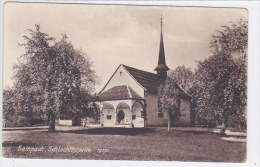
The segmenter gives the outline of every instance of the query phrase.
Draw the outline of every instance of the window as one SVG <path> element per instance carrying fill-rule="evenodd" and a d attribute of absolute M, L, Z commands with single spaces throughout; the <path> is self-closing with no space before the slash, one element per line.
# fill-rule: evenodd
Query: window
<path fill-rule="evenodd" d="M 162 112 L 158 112 L 158 117 L 163 117 L 163 113 Z"/>
<path fill-rule="evenodd" d="M 132 115 L 132 120 L 136 119 L 136 115 Z"/>
<path fill-rule="evenodd" d="M 177 116 L 180 120 L 181 116 L 181 99 L 178 98 L 178 105 L 177 112 L 178 110 L 177 115 Z"/>
<path fill-rule="evenodd" d="M 112 116 L 111 115 L 107 115 L 107 120 L 111 120 Z"/>
<path fill-rule="evenodd" d="M 162 109 L 161 105 L 162 107 L 159 97 L 158 100 L 158 109 L 157 107 L 158 110 L 157 111 L 158 117 L 163 117 Z"/>

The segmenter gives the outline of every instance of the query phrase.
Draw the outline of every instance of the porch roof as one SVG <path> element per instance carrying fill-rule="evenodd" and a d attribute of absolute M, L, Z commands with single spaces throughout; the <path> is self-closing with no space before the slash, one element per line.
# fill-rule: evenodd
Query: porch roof
<path fill-rule="evenodd" d="M 98 95 L 98 101 L 114 100 L 131 99 L 140 100 L 144 100 L 139 94 L 135 92 L 132 88 L 127 85 L 121 85 L 119 86 L 115 86 L 108 90 Z"/>

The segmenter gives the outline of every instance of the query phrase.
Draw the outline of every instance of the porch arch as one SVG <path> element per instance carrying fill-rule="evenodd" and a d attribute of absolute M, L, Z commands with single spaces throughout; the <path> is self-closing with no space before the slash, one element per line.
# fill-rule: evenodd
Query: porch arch
<path fill-rule="evenodd" d="M 114 111 L 114 108 L 112 104 L 108 103 L 104 103 L 102 110 L 107 109 L 113 109 Z"/>
<path fill-rule="evenodd" d="M 119 124 L 130 124 L 131 122 L 131 118 L 130 107 L 127 103 L 123 102 L 122 102 L 120 103 L 119 103 L 116 109 L 116 123 Z"/>
<path fill-rule="evenodd" d="M 145 111 L 143 103 L 139 101 L 135 101 L 132 106 L 132 118 L 133 126 L 136 127 L 144 127 L 144 118 L 142 118 L 141 113 L 141 112 Z"/>
<path fill-rule="evenodd" d="M 114 125 L 115 119 L 114 110 L 115 112 L 114 106 L 112 104 L 108 103 L 104 103 L 102 108 L 101 115 L 101 126 L 109 126 Z"/>

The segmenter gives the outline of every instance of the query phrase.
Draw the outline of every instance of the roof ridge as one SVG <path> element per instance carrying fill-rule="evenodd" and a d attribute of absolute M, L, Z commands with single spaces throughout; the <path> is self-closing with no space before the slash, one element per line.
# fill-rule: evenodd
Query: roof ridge
<path fill-rule="evenodd" d="M 159 85 L 163 82 L 163 79 L 158 75 L 151 72 L 149 72 L 137 69 L 123 64 L 120 64 L 120 66 L 124 67 L 127 72 L 132 76 L 135 81 L 147 91 L 152 92 L 157 92 L 158 90 Z"/>
<path fill-rule="evenodd" d="M 132 94 L 131 93 L 128 85 L 126 85 L 127 87 L 128 93 L 130 98 L 132 98 Z"/>
<path fill-rule="evenodd" d="M 150 72 L 142 70 L 129 66 L 122 64 L 123 66 L 137 70 L 147 73 L 157 76 L 159 76 L 157 74 Z"/>
<path fill-rule="evenodd" d="M 186 94 L 190 97 L 192 98 L 192 96 L 186 91 L 176 82 L 175 83 L 179 88 L 180 89 Z"/>

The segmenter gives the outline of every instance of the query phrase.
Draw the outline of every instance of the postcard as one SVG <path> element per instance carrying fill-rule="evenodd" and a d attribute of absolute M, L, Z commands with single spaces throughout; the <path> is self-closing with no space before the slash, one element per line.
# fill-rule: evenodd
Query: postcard
<path fill-rule="evenodd" d="M 131 5 L 68 3 L 54 3 L 6 2 L 3 8 L 3 65 L 2 138 L 2 157 L 6 159 L 37 159 L 46 160 L 50 159 L 83 160 L 111 160 L 133 162 L 147 161 L 160 162 L 186 162 L 237 163 L 242 164 L 247 161 L 248 83 L 248 9 L 235 7 L 206 7 L 139 5 Z"/>

